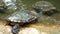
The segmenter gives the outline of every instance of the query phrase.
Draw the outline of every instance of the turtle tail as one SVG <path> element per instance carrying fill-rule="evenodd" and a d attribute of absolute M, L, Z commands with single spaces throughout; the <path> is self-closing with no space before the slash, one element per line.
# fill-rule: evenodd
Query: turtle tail
<path fill-rule="evenodd" d="M 12 28 L 12 32 L 13 34 L 17 34 L 19 31 L 19 24 L 15 24 Z"/>

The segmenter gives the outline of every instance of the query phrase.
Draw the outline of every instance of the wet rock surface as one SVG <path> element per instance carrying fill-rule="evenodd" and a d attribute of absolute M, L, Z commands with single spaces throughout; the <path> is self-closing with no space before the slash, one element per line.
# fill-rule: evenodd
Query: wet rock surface
<path fill-rule="evenodd" d="M 49 24 L 51 25 L 45 24 L 30 24 L 30 25 L 23 27 L 21 27 L 19 32 L 17 33 L 20 34 L 60 34 L 60 25 L 55 25 Z M 12 27 L 8 25 L 1 24 L 0 27 L 0 34 L 12 34 L 11 29 L 12 31 Z M 0 20 L 0 24 L 2 22 L 3 23 L 5 22 L 1 21 Z"/>
<path fill-rule="evenodd" d="M 6 26 L 0 25 L 0 34 L 12 34 L 11 29 L 11 27 L 10 26 Z"/>

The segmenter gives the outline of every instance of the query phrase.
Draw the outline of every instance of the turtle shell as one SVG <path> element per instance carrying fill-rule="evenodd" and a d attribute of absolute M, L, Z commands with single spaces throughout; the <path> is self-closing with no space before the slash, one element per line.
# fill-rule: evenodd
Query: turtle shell
<path fill-rule="evenodd" d="M 32 21 L 38 18 L 35 14 L 27 10 L 19 12 L 18 11 L 16 12 L 11 15 L 10 15 L 6 18 L 8 21 L 15 22 L 19 22 L 19 23 L 23 22 L 24 23 Z"/>
<path fill-rule="evenodd" d="M 40 1 L 36 2 L 33 6 L 34 8 L 38 8 L 43 10 L 41 11 L 47 11 L 51 9 L 56 9 L 56 7 L 53 7 L 55 6 L 51 3 L 46 1 Z"/>

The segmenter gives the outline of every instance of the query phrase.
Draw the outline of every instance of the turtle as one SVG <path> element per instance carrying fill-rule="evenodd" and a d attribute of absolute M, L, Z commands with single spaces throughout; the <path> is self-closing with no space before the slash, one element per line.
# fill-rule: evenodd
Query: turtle
<path fill-rule="evenodd" d="M 8 7 L 7 9 L 17 10 L 15 9 L 17 9 L 16 4 L 16 0 L 2 0 L 4 4 L 4 5 Z"/>
<path fill-rule="evenodd" d="M 45 1 L 40 1 L 36 2 L 33 6 L 32 4 L 34 10 L 38 13 L 40 13 L 40 12 L 45 15 L 45 14 L 50 15 L 51 15 L 57 12 L 56 8 L 52 3 Z"/>
<path fill-rule="evenodd" d="M 38 21 L 38 16 L 35 16 L 37 15 L 28 10 L 24 10 L 22 11 L 17 11 L 5 18 L 9 23 L 7 24 L 10 24 L 12 27 L 12 32 L 13 34 L 17 34 L 19 32 L 19 28 L 21 27 L 18 26 L 25 24 L 26 23 L 30 24 L 28 23 L 34 23 Z"/>

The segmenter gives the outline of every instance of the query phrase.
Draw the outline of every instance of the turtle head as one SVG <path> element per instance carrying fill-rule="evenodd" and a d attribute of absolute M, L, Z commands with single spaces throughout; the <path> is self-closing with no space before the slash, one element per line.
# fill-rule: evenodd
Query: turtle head
<path fill-rule="evenodd" d="M 15 24 L 12 28 L 12 32 L 13 34 L 17 34 L 19 31 L 19 24 Z"/>

